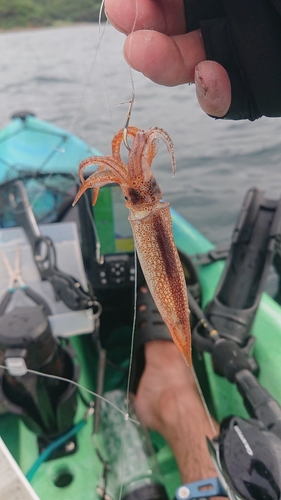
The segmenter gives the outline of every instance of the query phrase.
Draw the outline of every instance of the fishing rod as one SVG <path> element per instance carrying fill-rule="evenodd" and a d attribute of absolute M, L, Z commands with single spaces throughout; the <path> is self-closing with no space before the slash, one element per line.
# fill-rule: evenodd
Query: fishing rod
<path fill-rule="evenodd" d="M 227 255 L 225 268 L 213 299 L 203 311 L 191 293 L 189 293 L 189 305 L 196 323 L 192 332 L 193 347 L 200 353 L 207 352 L 211 355 L 214 371 L 237 387 L 250 418 L 246 419 L 231 415 L 221 421 L 219 435 L 212 440 L 207 439 L 208 447 L 219 477 L 180 486 L 176 493 L 176 500 L 186 500 L 211 497 L 216 495 L 227 496 L 232 500 L 277 500 L 281 498 L 281 407 L 278 402 L 260 383 L 256 377 L 260 368 L 252 354 L 255 339 L 250 332 L 259 304 L 270 265 L 279 249 L 280 233 L 280 200 L 266 200 L 263 196 L 263 192 L 253 189 L 247 193 L 233 236 L 231 245 Z"/>
<path fill-rule="evenodd" d="M 187 500 L 220 496 L 227 496 L 232 500 L 238 500 L 281 499 L 281 465 L 280 461 L 281 451 L 281 408 L 279 404 L 272 396 L 259 382 L 252 371 L 252 367 L 244 352 L 234 341 L 220 337 L 219 333 L 210 322 L 207 317 L 191 294 L 189 294 L 189 302 L 191 311 L 196 317 L 198 322 L 194 330 L 198 340 L 198 327 L 205 332 L 205 338 L 212 343 L 212 350 L 209 343 L 207 351 L 211 354 L 215 371 L 226 378 L 230 383 L 234 383 L 242 397 L 244 405 L 250 417 L 248 420 L 235 416 L 229 416 L 221 422 L 219 435 L 212 440 L 207 439 L 208 448 L 217 470 L 219 479 L 214 478 L 180 486 L 176 491 L 176 500 Z M 201 353 L 203 343 L 199 346 Z M 201 489 L 208 486 L 207 490 Z"/>

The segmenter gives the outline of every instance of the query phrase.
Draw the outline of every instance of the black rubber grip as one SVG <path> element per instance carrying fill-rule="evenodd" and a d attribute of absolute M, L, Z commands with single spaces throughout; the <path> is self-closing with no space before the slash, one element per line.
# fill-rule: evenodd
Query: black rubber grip
<path fill-rule="evenodd" d="M 235 381 L 235 375 L 240 371 L 244 369 L 251 371 L 251 367 L 246 357 L 241 350 L 237 344 L 230 340 L 220 339 L 215 344 L 213 348 L 212 357 L 214 365 L 215 370 L 227 378 L 228 381 L 232 383 Z"/>

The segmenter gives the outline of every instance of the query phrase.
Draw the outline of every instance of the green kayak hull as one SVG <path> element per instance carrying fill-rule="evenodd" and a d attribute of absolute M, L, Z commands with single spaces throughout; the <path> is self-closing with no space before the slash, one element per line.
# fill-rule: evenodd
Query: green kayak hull
<path fill-rule="evenodd" d="M 92 154 L 102 154 L 97 150 L 90 147 L 80 139 L 56 126 L 33 117 L 28 115 L 25 119 L 15 118 L 0 133 L 0 184 L 30 172 L 77 174 L 77 166 L 82 159 Z M 41 500 L 59 499 L 64 500 L 98 500 L 97 486 L 103 471 L 103 466 L 96 452 L 96 443 L 92 436 L 93 420 L 89 419 L 77 436 L 78 446 L 76 453 L 65 457 L 47 461 L 41 465 L 32 479 L 31 484 Z M 281 308 L 269 295 L 264 294 L 251 333 L 257 338 L 254 353 L 260 367 L 259 381 L 281 404 L 280 364 L 281 354 Z M 214 373 L 209 354 L 204 354 L 197 367 L 198 373 L 207 402 L 217 421 L 230 414 L 246 416 L 242 400 L 235 387 Z M 37 439 L 35 435 L 27 429 L 18 416 L 3 413 L 0 418 L 0 433 L 2 438 L 25 475 L 38 457 Z M 187 254 L 194 254 L 209 251 L 214 246 L 173 209 L 172 216 L 175 241 L 178 248 Z M 171 500 L 180 484 L 180 478 L 174 458 L 169 448 L 162 438 L 153 432 L 151 437 L 167 491 Z M 72 338 L 81 369 L 80 384 L 89 389 L 95 390 L 96 381 L 94 367 L 97 363 L 96 355 L 91 346 L 89 335 L 82 335 Z M 223 262 L 217 262 L 197 269 L 202 285 L 203 307 L 212 299 L 223 269 Z M 105 390 L 112 390 L 118 386 L 120 375 L 110 368 L 105 379 Z M 112 348 L 116 351 L 116 346 L 130 342 L 130 331 L 125 327 L 123 331 L 119 331 Z M 85 407 L 80 400 L 75 421 L 79 421 L 84 415 Z"/>

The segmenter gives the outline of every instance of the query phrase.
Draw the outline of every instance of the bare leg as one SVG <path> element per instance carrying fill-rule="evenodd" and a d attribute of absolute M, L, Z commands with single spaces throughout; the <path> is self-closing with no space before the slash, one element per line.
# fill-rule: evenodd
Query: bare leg
<path fill-rule="evenodd" d="M 206 436 L 212 437 L 212 431 L 193 378 L 192 371 L 188 368 L 173 342 L 156 340 L 145 344 L 145 350 L 146 366 L 139 385 L 135 401 L 136 410 L 141 421 L 152 430 L 157 430 L 166 440 L 172 449 L 177 462 L 183 483 L 195 481 L 217 475 L 208 452 L 206 442 Z"/>

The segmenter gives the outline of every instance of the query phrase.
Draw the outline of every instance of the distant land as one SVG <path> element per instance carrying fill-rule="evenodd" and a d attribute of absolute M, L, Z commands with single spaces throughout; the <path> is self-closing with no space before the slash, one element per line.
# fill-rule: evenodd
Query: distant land
<path fill-rule="evenodd" d="M 7 30 L 21 28 L 29 28 L 53 26 L 72 23 L 94 22 L 98 21 L 99 12 L 101 0 L 0 0 L 0 30 Z"/>

